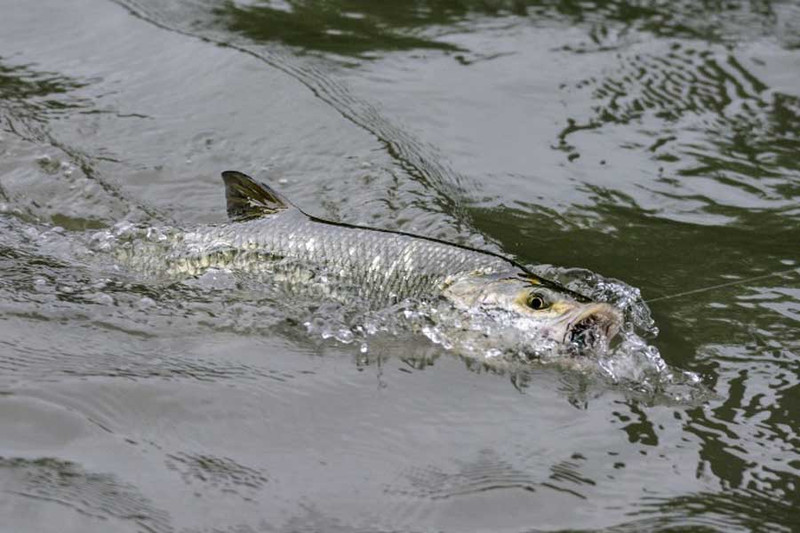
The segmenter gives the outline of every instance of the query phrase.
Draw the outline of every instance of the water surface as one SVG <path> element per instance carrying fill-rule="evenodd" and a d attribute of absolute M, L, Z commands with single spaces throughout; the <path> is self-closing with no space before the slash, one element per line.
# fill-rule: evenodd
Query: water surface
<path fill-rule="evenodd" d="M 0 1 L 0 510 L 8 531 L 434 531 L 647 530 L 792 531 L 800 527 L 800 8 L 795 2 L 567 2 L 431 0 L 413 2 L 158 0 Z M 239 169 L 275 185 L 307 211 L 329 219 L 413 232 L 501 252 L 551 273 L 606 296 L 637 289 L 649 304 L 654 326 L 640 316 L 637 333 L 663 367 L 661 388 L 635 366 L 616 382 L 607 371 L 582 371 L 557 365 L 487 366 L 414 331 L 386 331 L 362 341 L 336 332 L 350 324 L 336 309 L 289 303 L 223 273 L 166 284 L 92 258 L 93 235 L 122 235 L 129 227 L 185 227 L 225 221 L 220 170 Z"/>

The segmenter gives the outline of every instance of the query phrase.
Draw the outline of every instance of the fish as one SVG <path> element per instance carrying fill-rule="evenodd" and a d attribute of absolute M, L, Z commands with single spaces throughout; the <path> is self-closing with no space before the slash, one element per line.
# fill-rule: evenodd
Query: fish
<path fill-rule="evenodd" d="M 620 311 L 608 303 L 596 302 L 551 280 L 541 277 L 517 262 L 502 255 L 411 233 L 330 221 L 308 214 L 271 187 L 237 171 L 224 171 L 223 176 L 229 223 L 204 226 L 171 236 L 164 259 L 170 272 L 196 277 L 211 268 L 257 273 L 309 295 L 339 301 L 356 297 L 377 307 L 386 307 L 405 300 L 446 302 L 465 316 L 500 317 L 520 330 L 556 344 L 577 347 L 582 353 L 608 343 L 620 330 L 622 319 Z M 145 261 L 148 256 L 134 248 L 127 251 L 129 261 Z"/>

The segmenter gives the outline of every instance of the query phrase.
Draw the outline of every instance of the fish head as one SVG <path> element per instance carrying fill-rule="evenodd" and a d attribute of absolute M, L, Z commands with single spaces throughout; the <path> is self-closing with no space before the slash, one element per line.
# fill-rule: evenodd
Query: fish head
<path fill-rule="evenodd" d="M 581 353 L 604 346 L 619 332 L 622 322 L 621 312 L 610 304 L 595 302 L 556 283 L 526 274 L 509 273 L 505 274 L 474 274 L 453 279 L 443 291 L 444 296 L 458 307 L 470 311 L 503 317 L 516 328 L 532 333 L 538 339 L 545 339 L 560 345 L 569 345 L 579 349 Z"/>

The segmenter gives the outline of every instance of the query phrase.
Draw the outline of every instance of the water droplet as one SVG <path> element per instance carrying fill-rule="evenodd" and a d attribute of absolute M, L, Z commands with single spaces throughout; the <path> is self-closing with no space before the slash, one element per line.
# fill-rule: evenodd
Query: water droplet
<path fill-rule="evenodd" d="M 349 344 L 353 342 L 354 338 L 353 332 L 348 329 L 342 328 L 337 331 L 335 337 L 338 341 L 345 344 Z"/>
<path fill-rule="evenodd" d="M 100 305 L 110 306 L 114 304 L 114 299 L 109 295 L 105 293 L 96 293 L 98 294 L 91 295 L 88 300 Z"/>
<path fill-rule="evenodd" d="M 139 308 L 143 309 L 147 309 L 152 307 L 156 305 L 156 302 L 152 299 L 148 297 L 142 297 L 137 304 Z"/>

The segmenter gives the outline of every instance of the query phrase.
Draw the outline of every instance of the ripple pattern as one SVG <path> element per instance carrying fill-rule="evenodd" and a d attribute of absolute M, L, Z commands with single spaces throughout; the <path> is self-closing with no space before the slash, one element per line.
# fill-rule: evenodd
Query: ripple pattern
<path fill-rule="evenodd" d="M 78 465 L 67 461 L 51 458 L 28 459 L 20 458 L 0 458 L 0 470 L 2 474 L 2 492 L 15 496 L 56 503 L 73 509 L 82 514 L 103 519 L 111 523 L 132 522 L 142 530 L 151 533 L 165 533 L 173 531 L 168 513 L 160 509 L 142 495 L 131 485 L 119 481 L 112 475 L 88 472 Z"/>

